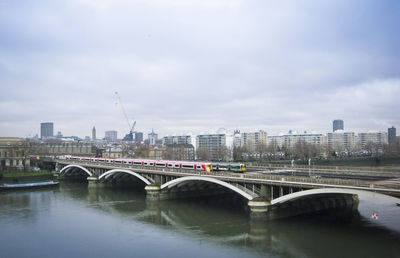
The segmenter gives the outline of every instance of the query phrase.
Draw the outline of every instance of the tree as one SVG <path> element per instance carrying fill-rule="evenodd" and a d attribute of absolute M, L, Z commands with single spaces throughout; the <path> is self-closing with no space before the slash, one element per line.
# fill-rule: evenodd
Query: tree
<path fill-rule="evenodd" d="M 200 160 L 210 160 L 210 155 L 207 149 L 205 148 L 199 148 L 196 152 L 197 159 Z"/>
<path fill-rule="evenodd" d="M 173 147 L 170 146 L 166 146 L 166 147 L 163 153 L 163 159 L 169 160 L 173 160 L 175 159 L 174 156 L 174 152 Z"/>
<path fill-rule="evenodd" d="M 137 146 L 135 154 L 136 157 L 141 158 L 148 158 L 149 156 L 150 150 L 149 145 L 144 144 L 140 144 L 142 145 Z"/>

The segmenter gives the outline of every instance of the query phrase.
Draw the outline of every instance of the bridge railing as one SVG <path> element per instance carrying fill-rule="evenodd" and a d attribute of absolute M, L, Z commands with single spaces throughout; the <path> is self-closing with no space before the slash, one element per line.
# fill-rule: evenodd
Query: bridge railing
<path fill-rule="evenodd" d="M 289 164 L 277 164 L 263 165 L 253 164 L 249 163 L 248 167 L 264 169 L 268 170 L 273 169 L 288 169 L 309 170 L 310 168 L 314 171 L 326 171 L 333 172 L 331 171 L 342 172 L 358 172 L 360 173 L 365 172 L 363 173 L 367 172 L 374 173 L 372 172 L 384 173 L 399 174 L 400 176 L 400 168 L 380 167 L 355 167 L 333 166 L 322 166 L 312 165 L 311 167 L 307 165 L 294 165 L 293 167 Z"/>

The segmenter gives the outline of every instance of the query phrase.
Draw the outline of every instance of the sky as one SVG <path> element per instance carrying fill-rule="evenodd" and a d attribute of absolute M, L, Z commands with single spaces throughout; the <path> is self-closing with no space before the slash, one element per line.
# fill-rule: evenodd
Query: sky
<path fill-rule="evenodd" d="M 130 123 L 137 120 L 135 130 L 148 134 L 153 129 L 159 136 L 210 133 L 239 129 L 243 132 L 265 130 L 270 135 L 278 135 L 289 131 L 324 133 L 332 131 L 332 120 L 344 119 L 345 130 L 354 132 L 385 131 L 392 126 L 400 128 L 400 0 L 324 0 L 273 1 L 261 0 L 5 0 L 0 0 L 0 137 L 32 137 L 40 132 L 40 122 L 54 122 L 54 132 L 61 131 L 63 135 L 91 136 L 91 130 L 95 125 L 98 139 L 104 137 L 104 131 L 117 130 L 119 139 L 130 130 L 114 92 L 119 93 Z"/>

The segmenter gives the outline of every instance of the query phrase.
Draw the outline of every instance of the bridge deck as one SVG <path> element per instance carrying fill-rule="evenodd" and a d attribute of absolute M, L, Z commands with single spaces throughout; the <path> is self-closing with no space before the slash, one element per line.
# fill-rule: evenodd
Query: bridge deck
<path fill-rule="evenodd" d="M 249 173 L 215 172 L 206 173 L 189 170 L 176 169 L 152 167 L 145 167 L 128 165 L 104 164 L 98 164 L 89 162 L 75 161 L 58 160 L 58 163 L 66 165 L 75 164 L 87 167 L 109 169 L 129 169 L 136 172 L 148 174 L 171 176 L 179 177 L 186 176 L 205 176 L 215 178 L 224 181 L 243 183 L 263 184 L 272 185 L 276 185 L 292 187 L 313 188 L 321 188 L 334 187 L 372 191 L 384 193 L 397 196 L 400 196 L 400 178 L 381 181 L 361 180 L 334 178 L 320 178 L 291 175 L 276 175 L 268 173 Z"/>

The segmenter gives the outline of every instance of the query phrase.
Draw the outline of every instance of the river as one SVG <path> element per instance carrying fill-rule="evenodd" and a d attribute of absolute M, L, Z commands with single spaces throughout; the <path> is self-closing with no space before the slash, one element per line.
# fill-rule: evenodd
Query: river
<path fill-rule="evenodd" d="M 97 257 L 271 257 L 400 257 L 400 208 L 390 201 L 376 200 L 372 197 L 360 198 L 359 215 L 347 220 L 327 220 L 314 216 L 265 222 L 251 220 L 247 214 L 241 210 L 222 206 L 217 201 L 189 200 L 165 201 L 158 203 L 146 202 L 145 193 L 123 189 L 89 189 L 86 184 L 61 182 L 59 188 L 28 191 L 0 192 L 0 258 L 25 257 Z M 377 221 L 371 218 L 372 211 L 379 215 Z"/>

